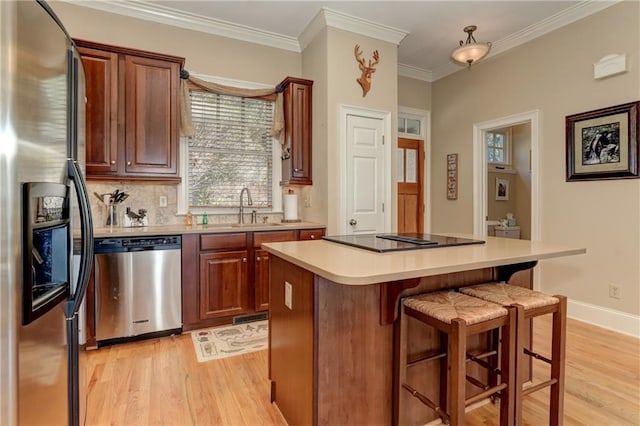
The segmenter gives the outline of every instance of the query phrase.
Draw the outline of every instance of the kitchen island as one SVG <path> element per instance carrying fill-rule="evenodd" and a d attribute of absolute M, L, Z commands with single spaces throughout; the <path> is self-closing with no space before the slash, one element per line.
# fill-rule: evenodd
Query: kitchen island
<path fill-rule="evenodd" d="M 290 425 L 392 424 L 393 407 L 394 330 L 400 296 L 497 280 L 532 287 L 534 266 L 540 260 L 585 253 L 583 248 L 562 247 L 546 243 L 489 237 L 485 244 L 383 253 L 377 253 L 327 241 L 310 241 L 267 243 L 262 247 L 270 253 L 270 314 L 269 375 L 271 382 L 271 398 Z M 424 424 L 435 417 L 431 411 L 402 394 L 402 424 Z M 435 349 L 436 334 L 415 324 L 409 324 L 409 342 L 417 342 L 407 351 L 411 354 Z M 437 392 L 439 374 L 430 366 L 420 366 L 411 371 L 410 379 L 419 381 Z M 471 349 L 486 346 L 488 341 L 482 336 L 468 344 Z"/>

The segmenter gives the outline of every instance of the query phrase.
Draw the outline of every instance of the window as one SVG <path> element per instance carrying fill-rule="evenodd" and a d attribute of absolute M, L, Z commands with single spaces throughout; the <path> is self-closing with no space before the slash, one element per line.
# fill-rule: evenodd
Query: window
<path fill-rule="evenodd" d="M 428 112 L 426 111 L 400 106 L 398 109 L 398 123 L 397 127 L 398 137 L 421 140 L 426 140 L 427 134 Z"/>
<path fill-rule="evenodd" d="M 398 120 L 398 133 L 405 133 L 415 135 L 420 135 L 421 133 L 420 120 L 411 118 L 399 117 Z"/>
<path fill-rule="evenodd" d="M 190 91 L 194 136 L 186 141 L 186 155 L 187 159 L 183 173 L 183 181 L 186 176 L 185 198 L 189 209 L 212 212 L 218 209 L 238 207 L 241 189 L 246 186 L 250 189 L 254 208 L 271 209 L 275 202 L 273 195 L 278 184 L 273 182 L 274 164 L 280 153 L 274 153 L 274 144 L 271 134 L 273 111 L 273 102 L 259 99 L 222 95 L 201 91 Z"/>
<path fill-rule="evenodd" d="M 489 164 L 504 165 L 511 165 L 510 152 L 510 144 L 508 136 L 509 135 L 508 131 L 490 131 L 485 134 L 487 149 L 487 160 Z"/>

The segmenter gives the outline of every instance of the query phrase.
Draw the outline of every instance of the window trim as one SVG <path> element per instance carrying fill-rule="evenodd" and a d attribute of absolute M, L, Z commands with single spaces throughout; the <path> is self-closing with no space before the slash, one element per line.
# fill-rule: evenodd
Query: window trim
<path fill-rule="evenodd" d="M 211 214 L 225 214 L 230 215 L 237 214 L 237 209 L 228 207 L 210 208 L 197 208 L 189 209 L 187 188 L 188 180 L 188 141 L 188 137 L 180 137 L 179 156 L 179 166 L 181 181 L 177 189 L 177 216 L 184 215 L 188 212 L 194 215 Z M 282 213 L 282 190 L 280 184 L 282 173 L 281 146 L 277 139 L 272 138 L 272 208 L 254 208 L 259 213 Z M 261 89 L 273 87 L 265 84 L 204 75 L 191 73 L 195 77 L 207 81 L 219 84 L 236 87 L 250 89 Z"/>

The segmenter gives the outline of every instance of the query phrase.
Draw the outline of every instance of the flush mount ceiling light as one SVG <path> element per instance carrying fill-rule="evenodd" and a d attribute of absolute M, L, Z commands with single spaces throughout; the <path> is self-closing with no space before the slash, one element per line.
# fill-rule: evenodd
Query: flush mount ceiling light
<path fill-rule="evenodd" d="M 467 64 L 469 68 L 473 64 L 477 62 L 487 55 L 491 47 L 491 43 L 478 43 L 474 38 L 473 33 L 478 27 L 474 25 L 470 25 L 464 28 L 464 32 L 468 35 L 465 42 L 460 41 L 460 46 L 453 51 L 451 55 L 452 59 L 462 64 Z"/>

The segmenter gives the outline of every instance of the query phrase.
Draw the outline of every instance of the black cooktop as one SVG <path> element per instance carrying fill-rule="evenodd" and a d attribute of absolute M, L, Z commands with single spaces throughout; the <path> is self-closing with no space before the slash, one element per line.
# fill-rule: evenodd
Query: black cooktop
<path fill-rule="evenodd" d="M 478 240 L 432 234 L 402 233 L 398 234 L 362 234 L 352 235 L 324 236 L 323 239 L 330 241 L 368 250 L 379 252 L 400 251 L 433 248 L 486 243 L 482 240 Z"/>

